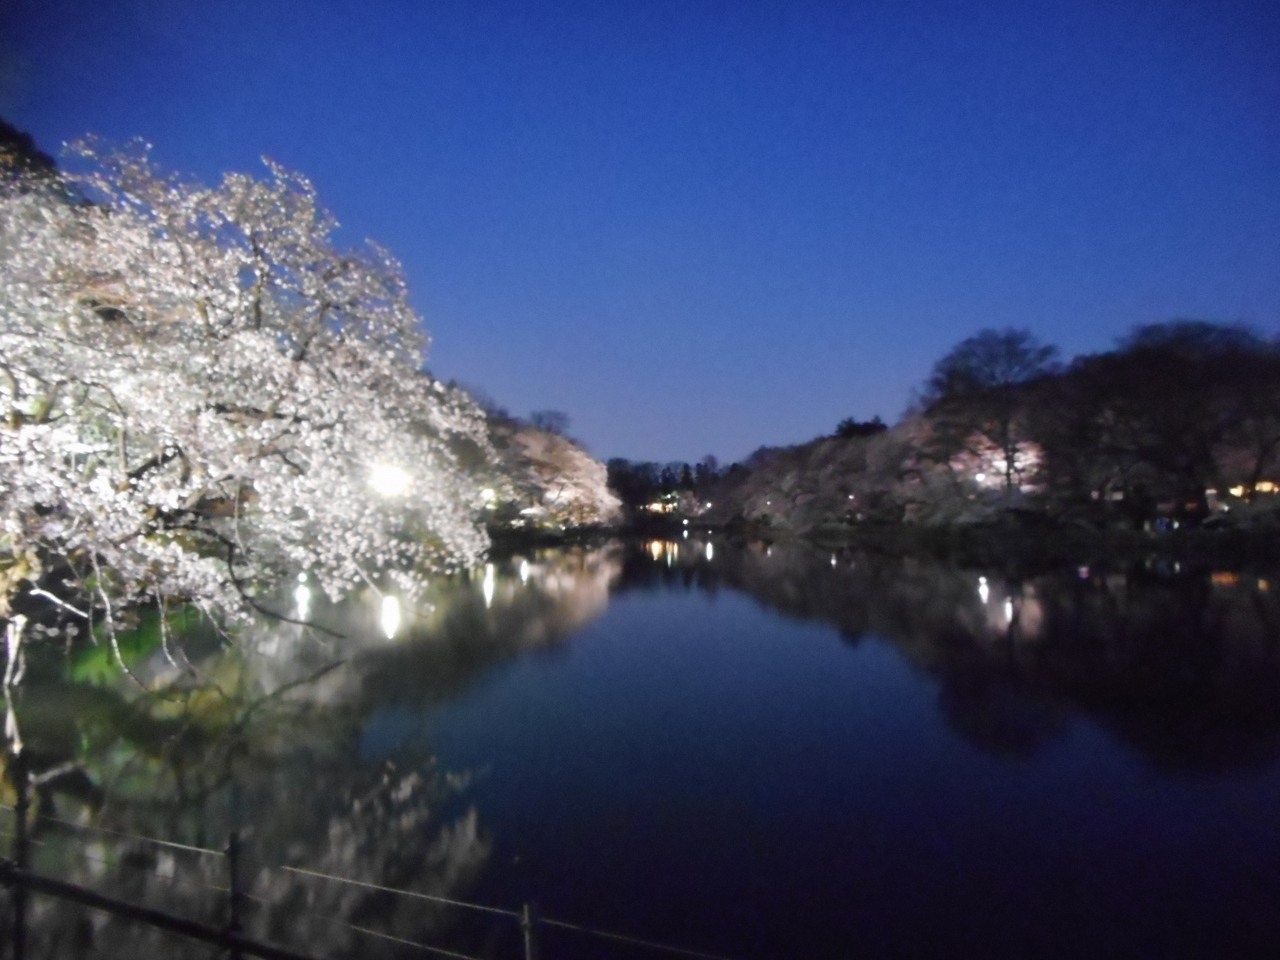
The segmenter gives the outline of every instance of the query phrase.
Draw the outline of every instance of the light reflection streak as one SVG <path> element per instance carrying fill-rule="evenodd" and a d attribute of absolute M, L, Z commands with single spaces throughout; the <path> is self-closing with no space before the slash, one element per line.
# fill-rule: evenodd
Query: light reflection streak
<path fill-rule="evenodd" d="M 485 571 L 482 588 L 486 609 L 491 607 L 495 592 L 495 569 L 493 563 L 485 564 Z"/>
<path fill-rule="evenodd" d="M 381 601 L 380 618 L 380 625 L 384 633 L 389 639 L 394 638 L 400 627 L 402 618 L 400 604 L 398 598 L 393 595 L 384 595 Z"/>
<path fill-rule="evenodd" d="M 306 574 L 301 572 L 298 576 L 299 583 L 294 592 L 294 597 L 296 605 L 296 619 L 303 621 L 309 620 L 312 595 L 310 590 L 306 585 Z"/>

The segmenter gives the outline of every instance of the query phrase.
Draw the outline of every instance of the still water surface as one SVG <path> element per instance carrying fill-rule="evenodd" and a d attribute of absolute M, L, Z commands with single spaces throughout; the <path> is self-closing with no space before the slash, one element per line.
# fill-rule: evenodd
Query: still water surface
<path fill-rule="evenodd" d="M 240 654 L 192 653 L 220 684 L 190 689 L 181 705 L 142 698 L 107 671 L 47 679 L 30 690 L 21 718 L 34 750 L 81 766 L 46 802 L 61 819 L 216 846 L 232 824 L 248 828 L 248 844 L 265 865 L 285 864 L 502 906 L 531 903 L 544 915 L 736 958 L 1277 956 L 1280 935 L 1280 605 L 1265 572 L 1175 569 L 1169 565 L 1064 570 L 1028 578 L 777 545 L 734 548 L 695 539 L 518 556 L 468 580 L 443 584 L 411 610 L 395 639 L 378 635 L 375 598 L 315 611 L 341 638 L 287 627 L 256 630 Z M 251 927 L 326 956 L 419 956 L 340 927 L 356 923 L 480 956 L 519 957 L 518 931 L 510 921 L 402 902 L 263 867 L 250 881 L 264 905 Z M 92 866 L 66 827 L 47 831 L 43 868 L 95 883 L 130 883 L 129 856 L 163 879 L 213 879 L 212 866 L 147 860 L 145 851 L 103 843 Z M 541 946 L 549 958 L 662 955 L 545 929 Z M 202 910 L 166 884 L 147 878 L 134 892 Z M 50 910 L 44 936 L 70 957 L 65 920 Z M 102 956 L 137 939 L 97 931 Z M 156 653 L 139 669 L 171 670 Z"/>

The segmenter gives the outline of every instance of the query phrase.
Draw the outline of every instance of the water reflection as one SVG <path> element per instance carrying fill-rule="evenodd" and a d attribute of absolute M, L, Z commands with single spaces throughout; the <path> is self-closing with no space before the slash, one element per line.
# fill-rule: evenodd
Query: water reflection
<path fill-rule="evenodd" d="M 429 741 L 419 729 L 371 740 L 383 718 L 448 700 L 523 651 L 557 645 L 604 609 L 622 563 L 611 550 L 541 552 L 486 567 L 479 592 L 460 579 L 439 581 L 411 601 L 372 592 L 336 606 L 313 594 L 301 579 L 280 598 L 288 613 L 306 612 L 316 628 L 264 621 L 244 631 L 229 650 L 211 624 L 187 633 L 184 648 L 194 670 L 176 674 L 159 650 L 133 664 L 145 690 L 113 672 L 106 658 L 93 667 L 47 655 L 34 665 L 21 710 L 29 754 L 40 779 L 39 808 L 57 819 L 115 832 L 82 835 L 75 827 L 42 821 L 36 832 L 35 869 L 215 925 L 224 923 L 222 858 L 159 849 L 123 835 L 163 838 L 220 850 L 233 826 L 243 831 L 255 865 L 246 870 L 246 891 L 261 907 L 247 917 L 247 932 L 327 957 L 399 956 L 395 947 L 356 933 L 353 924 L 405 939 L 449 944 L 463 952 L 503 948 L 505 933 L 466 922 L 439 907 L 272 868 L 283 864 L 434 895 L 459 896 L 481 875 L 492 849 L 480 814 L 468 801 L 469 770 L 438 770 Z M 76 908 L 41 899 L 33 911 L 31 957 L 160 957 L 185 948 L 161 935 L 114 921 L 90 921 Z M 0 803 L 13 804 L 13 791 L 7 781 Z M 204 956 L 194 947 L 182 956 Z"/>
<path fill-rule="evenodd" d="M 427 721 L 442 704 L 459 703 L 527 653 L 563 648 L 621 592 L 740 591 L 787 617 L 830 624 L 852 648 L 877 649 L 887 640 L 928 692 L 927 709 L 992 767 L 1017 770 L 1063 737 L 1078 716 L 1091 719 L 1157 769 L 1203 773 L 1273 762 L 1280 739 L 1280 607 L 1267 575 L 1181 569 L 1085 567 L 1021 575 L 782 544 L 733 545 L 692 529 L 686 538 L 494 558 L 474 579 L 439 579 L 414 598 L 370 591 L 335 605 L 300 581 L 282 586 L 280 606 L 317 626 L 260 623 L 240 636 L 231 651 L 212 627 L 187 632 L 184 648 L 198 674 L 175 670 L 158 648 L 135 663 L 147 691 L 111 673 L 108 660 L 36 661 L 20 709 L 23 731 L 43 779 L 39 803 L 61 819 L 218 848 L 233 825 L 249 829 L 247 841 L 262 864 L 289 864 L 445 896 L 463 896 L 491 872 L 502 838 L 488 835 L 484 808 L 472 808 L 474 769 L 439 770 Z M 354 923 L 484 956 L 501 954 L 505 945 L 491 928 L 462 926 L 447 913 L 260 867 L 249 877 L 252 895 L 283 905 L 253 918 L 251 930 L 327 956 L 376 956 L 379 948 L 334 923 Z M 37 868 L 217 923 L 220 907 L 192 884 L 217 885 L 217 866 L 108 836 L 87 849 L 47 826 L 38 836 Z M 46 904 L 35 923 L 39 956 L 161 956 L 172 947 L 112 924 L 86 928 L 79 913 Z M 734 647 L 726 642 L 707 678 L 734 677 Z M 624 744 L 647 740 L 644 715 L 626 714 Z M 739 694 L 726 678 L 719 703 L 700 704 L 711 717 Z M 609 728 L 611 702 L 580 723 Z M 696 784 L 701 770 L 692 766 L 681 775 Z M 836 656 L 848 654 L 826 634 Z"/>
<path fill-rule="evenodd" d="M 295 606 L 294 619 L 305 622 L 309 620 L 312 595 L 306 584 L 307 575 L 301 572 L 298 576 L 298 585 L 294 591 Z"/>
<path fill-rule="evenodd" d="M 400 627 L 402 618 L 400 603 L 398 598 L 392 594 L 381 597 L 380 608 L 380 616 L 379 620 L 381 628 L 387 638 L 394 638 Z"/>
<path fill-rule="evenodd" d="M 482 589 L 486 608 L 492 607 L 495 589 L 495 569 L 493 563 L 485 564 L 485 569 Z"/>
<path fill-rule="evenodd" d="M 739 589 L 787 615 L 831 623 L 852 644 L 873 636 L 891 641 L 905 657 L 939 679 L 939 705 L 958 733 L 999 754 L 1027 756 L 1061 732 L 1063 711 L 1077 711 L 1095 718 L 1161 768 L 1208 770 L 1258 764 L 1273 757 L 1280 742 L 1280 605 L 1262 577 L 1172 568 L 1108 569 L 1098 566 L 1016 577 L 980 573 L 974 590 L 974 572 L 916 559 L 850 556 L 833 566 L 834 556 L 795 544 L 772 544 L 717 552 L 715 564 L 685 562 L 663 577 L 688 573 L 687 586 Z M 651 585 L 657 568 L 628 564 L 628 584 Z"/>

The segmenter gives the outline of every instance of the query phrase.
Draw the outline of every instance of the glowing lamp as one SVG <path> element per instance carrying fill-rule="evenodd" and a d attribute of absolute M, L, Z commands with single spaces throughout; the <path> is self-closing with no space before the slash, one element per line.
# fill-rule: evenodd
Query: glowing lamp
<path fill-rule="evenodd" d="M 369 481 L 374 490 L 381 495 L 390 497 L 404 494 L 408 489 L 412 479 L 408 472 L 397 466 L 385 464 L 378 464 L 371 467 Z"/>

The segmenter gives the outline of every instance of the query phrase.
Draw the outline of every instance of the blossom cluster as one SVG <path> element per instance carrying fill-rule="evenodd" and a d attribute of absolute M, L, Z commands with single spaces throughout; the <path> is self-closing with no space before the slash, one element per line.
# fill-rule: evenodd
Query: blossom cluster
<path fill-rule="evenodd" d="M 453 452 L 462 441 L 487 446 L 483 415 L 467 396 L 421 372 L 426 340 L 408 301 L 400 266 L 374 244 L 353 252 L 334 245 L 335 221 L 319 204 L 310 182 L 269 162 L 262 180 L 235 173 L 211 189 L 156 170 L 144 146 L 110 152 L 88 141 L 75 148 L 86 172 L 58 183 L 17 184 L 0 194 L 0 574 L 0 618 L 18 598 L 37 594 L 95 617 L 137 602 L 178 598 L 225 616 L 244 611 L 254 595 L 285 573 L 304 571 L 333 597 L 381 575 L 410 590 L 426 573 L 473 565 L 488 546 L 477 520 L 481 497 Z M 396 489 L 383 489 L 370 480 L 388 469 L 404 480 Z"/>

